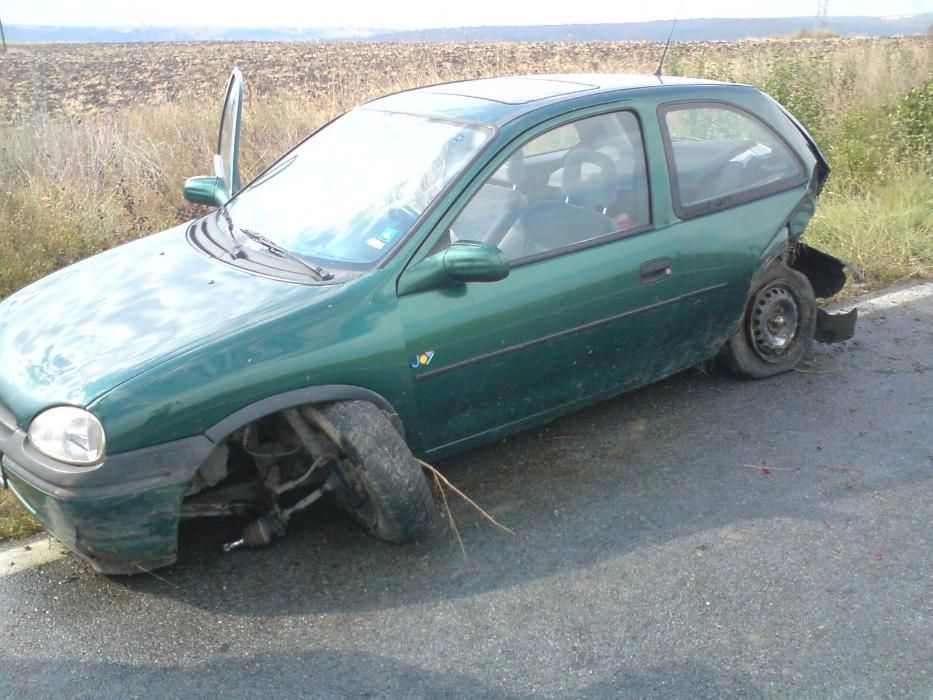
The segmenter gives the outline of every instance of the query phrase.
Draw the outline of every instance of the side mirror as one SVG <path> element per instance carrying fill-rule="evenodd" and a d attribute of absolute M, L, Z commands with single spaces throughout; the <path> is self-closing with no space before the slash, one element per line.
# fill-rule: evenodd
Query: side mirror
<path fill-rule="evenodd" d="M 452 244 L 444 251 L 443 265 L 446 273 L 451 280 L 458 283 L 475 282 L 492 282 L 501 280 L 509 275 L 509 264 L 500 248 L 483 243 L 468 241 L 459 241 Z"/>
<path fill-rule="evenodd" d="M 185 199 L 193 203 L 211 206 L 223 206 L 230 198 L 226 189 L 224 180 L 217 176 L 197 176 L 188 178 L 184 184 L 183 191 Z"/>
<path fill-rule="evenodd" d="M 399 295 L 403 295 L 434 288 L 442 288 L 469 282 L 492 282 L 506 278 L 509 273 L 509 264 L 501 250 L 494 246 L 474 241 L 459 241 L 419 262 L 404 275 L 399 284 Z"/>
<path fill-rule="evenodd" d="M 186 199 L 194 203 L 212 206 L 222 206 L 240 189 L 239 160 L 240 123 L 244 90 L 244 81 L 240 71 L 234 67 L 228 82 L 222 109 L 216 152 L 213 157 L 214 177 L 191 177 L 185 183 L 183 191 Z"/>

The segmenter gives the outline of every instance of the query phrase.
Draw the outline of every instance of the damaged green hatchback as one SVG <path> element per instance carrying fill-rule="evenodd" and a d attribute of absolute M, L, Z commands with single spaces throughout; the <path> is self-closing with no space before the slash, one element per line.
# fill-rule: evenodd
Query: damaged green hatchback
<path fill-rule="evenodd" d="M 369 102 L 327 124 L 241 189 L 237 167 L 243 78 L 235 70 L 227 89 L 213 175 L 188 179 L 185 197 L 217 208 L 201 218 L 84 260 L 24 288 L 0 303 L 0 447 L 3 481 L 47 529 L 103 573 L 132 573 L 168 565 L 176 558 L 178 523 L 183 517 L 248 516 L 249 525 L 229 547 L 262 545 L 283 534 L 290 517 L 326 495 L 375 536 L 394 543 L 409 540 L 433 514 L 430 488 L 417 460 L 446 456 L 644 385 L 716 356 L 740 376 L 767 377 L 792 369 L 815 339 L 830 342 L 852 337 L 856 317 L 826 315 L 814 301 L 835 294 L 845 282 L 844 263 L 799 242 L 829 168 L 809 134 L 785 109 L 753 87 L 707 81 L 647 76 L 573 75 L 483 79 L 411 90 Z"/>

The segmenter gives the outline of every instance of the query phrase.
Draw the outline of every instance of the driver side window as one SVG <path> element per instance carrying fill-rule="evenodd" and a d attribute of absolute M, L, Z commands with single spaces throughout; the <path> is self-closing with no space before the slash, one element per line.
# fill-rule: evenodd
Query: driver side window
<path fill-rule="evenodd" d="M 525 143 L 486 181 L 450 227 L 450 240 L 479 241 L 499 247 L 511 262 L 522 262 L 548 256 L 556 251 L 594 244 L 610 236 L 638 231 L 650 225 L 650 207 L 643 141 L 638 121 L 632 112 L 624 111 L 587 118 L 558 127 Z"/>

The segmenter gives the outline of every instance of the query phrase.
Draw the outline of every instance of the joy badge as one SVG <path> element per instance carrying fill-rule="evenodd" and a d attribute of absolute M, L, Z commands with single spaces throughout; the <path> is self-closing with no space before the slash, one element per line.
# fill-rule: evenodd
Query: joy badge
<path fill-rule="evenodd" d="M 428 350 L 418 354 L 410 366 L 414 369 L 429 366 L 436 352 L 432 350 Z"/>

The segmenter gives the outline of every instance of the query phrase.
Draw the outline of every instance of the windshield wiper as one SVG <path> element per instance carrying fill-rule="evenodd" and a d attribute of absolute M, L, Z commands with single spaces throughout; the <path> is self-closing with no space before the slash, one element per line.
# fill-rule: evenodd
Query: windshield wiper
<path fill-rule="evenodd" d="M 236 230 L 231 216 L 225 206 L 220 206 L 217 211 L 224 219 L 227 226 L 227 230 L 233 245 L 230 251 L 230 255 L 235 260 L 245 258 L 245 253 L 243 250 L 242 245 L 238 240 L 236 234 Z"/>
<path fill-rule="evenodd" d="M 218 211 L 225 221 L 233 246 L 230 252 L 232 258 L 237 259 L 245 258 L 246 254 L 236 235 L 237 230 L 259 244 L 278 257 L 296 262 L 310 271 L 321 281 L 329 281 L 335 277 L 332 273 L 321 267 L 305 261 L 260 233 L 244 228 L 236 228 L 230 215 L 225 206 L 220 206 Z"/>
<path fill-rule="evenodd" d="M 218 213 L 223 217 L 228 229 L 228 233 L 231 238 L 234 245 L 234 249 L 236 250 L 240 247 L 235 234 L 235 228 L 231 217 L 225 206 L 220 206 L 218 209 Z M 234 257 L 238 257 L 235 254 Z"/>
<path fill-rule="evenodd" d="M 321 267 L 308 262 L 297 256 L 267 237 L 257 232 L 243 228 L 237 229 L 252 240 L 258 243 L 278 257 L 295 261 L 313 273 L 322 281 L 328 281 L 334 278 L 334 274 Z M 238 243 L 237 245 L 238 249 L 242 250 Z"/>

